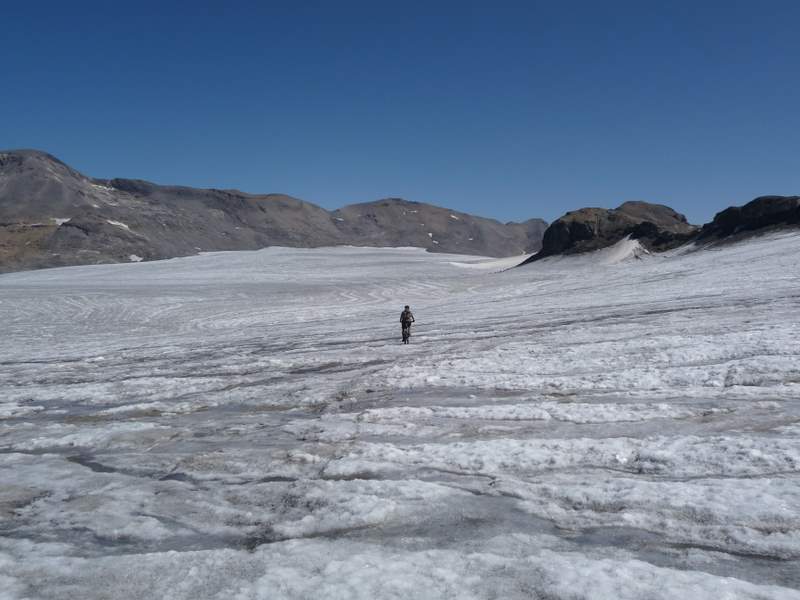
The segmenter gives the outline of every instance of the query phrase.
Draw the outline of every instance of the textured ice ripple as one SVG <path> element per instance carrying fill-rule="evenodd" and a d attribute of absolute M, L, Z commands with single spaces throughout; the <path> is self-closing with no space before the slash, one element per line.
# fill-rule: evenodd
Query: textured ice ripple
<path fill-rule="evenodd" d="M 357 542 L 318 540 L 291 541 L 259 548 L 254 554 L 232 550 L 147 554 L 120 558 L 68 558 L 65 548 L 6 544 L 0 559 L 9 598 L 33 593 L 42 598 L 58 598 L 73 594 L 75 589 L 113 589 L 116 598 L 147 599 L 167 593 L 176 600 L 202 597 L 211 599 L 374 598 L 455 598 L 527 597 L 583 599 L 605 598 L 632 599 L 731 598 L 753 600 L 797 600 L 800 592 L 775 586 L 761 586 L 731 578 L 718 577 L 703 572 L 658 567 L 617 552 L 607 556 L 589 556 L 560 549 L 558 541 L 544 536 L 534 538 L 518 537 L 487 539 L 484 549 L 462 552 L 444 549 L 404 550 Z M 38 560 L 22 562 L 13 560 L 15 556 L 35 556 Z"/>
<path fill-rule="evenodd" d="M 409 468 L 435 468 L 467 473 L 500 474 L 509 473 L 532 474 L 555 469 L 589 468 L 606 469 L 673 478 L 716 476 L 753 476 L 800 472 L 800 439 L 763 438 L 742 436 L 626 438 L 531 439 L 527 440 L 503 439 L 405 446 L 361 442 L 352 445 L 346 454 L 326 466 L 325 474 L 339 476 L 378 472 L 401 472 Z"/>

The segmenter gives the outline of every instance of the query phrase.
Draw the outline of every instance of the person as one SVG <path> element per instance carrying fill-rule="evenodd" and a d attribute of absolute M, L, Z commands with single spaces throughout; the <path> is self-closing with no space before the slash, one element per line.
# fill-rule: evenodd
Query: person
<path fill-rule="evenodd" d="M 408 305 L 406 305 L 400 316 L 400 320 L 402 328 L 402 337 L 403 343 L 407 344 L 409 343 L 410 331 L 411 324 L 415 322 L 415 318 Z"/>

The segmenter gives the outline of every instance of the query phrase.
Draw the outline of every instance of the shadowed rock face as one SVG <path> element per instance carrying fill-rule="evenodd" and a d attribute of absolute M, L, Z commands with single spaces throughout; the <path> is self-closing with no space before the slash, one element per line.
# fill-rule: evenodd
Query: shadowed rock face
<path fill-rule="evenodd" d="M 641 202 L 627 202 L 615 209 L 585 208 L 567 213 L 550 225 L 544 233 L 541 251 L 525 263 L 531 262 L 548 256 L 586 252 L 610 246 L 628 236 L 639 240 L 646 247 L 658 250 L 664 250 L 685 242 L 695 233 L 696 227 L 689 224 L 684 216 L 666 206 Z"/>
<path fill-rule="evenodd" d="M 417 246 L 433 251 L 503 256 L 538 250 L 546 223 L 540 220 L 505 224 L 425 204 L 393 199 L 346 207 L 332 213 L 316 205 L 281 194 L 254 195 L 236 191 L 158 185 L 141 180 L 121 179 L 102 180 L 86 177 L 50 155 L 32 150 L 0 152 L 0 271 L 70 265 L 158 259 L 194 254 L 200 251 L 251 250 L 269 246 L 314 247 L 334 245 Z"/>
<path fill-rule="evenodd" d="M 716 214 L 712 222 L 704 225 L 698 237 L 698 242 L 703 242 L 736 237 L 742 237 L 767 228 L 786 227 L 795 227 L 800 225 L 800 196 L 764 196 L 755 199 L 741 207 L 730 207 Z"/>

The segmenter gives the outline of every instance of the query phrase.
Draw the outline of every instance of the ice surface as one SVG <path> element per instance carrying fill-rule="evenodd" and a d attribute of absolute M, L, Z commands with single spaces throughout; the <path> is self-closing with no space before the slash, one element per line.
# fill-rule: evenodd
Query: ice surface
<path fill-rule="evenodd" d="M 496 259 L 488 259 L 465 261 L 454 261 L 449 264 L 463 268 L 490 271 L 502 271 L 519 265 L 532 255 L 530 254 L 524 254 L 522 255 Z"/>
<path fill-rule="evenodd" d="M 648 255 L 633 241 L 587 256 L 546 259 L 522 269 L 503 270 L 525 259 L 491 260 L 402 249 L 331 248 L 210 254 L 166 261 L 68 268 L 0 275 L 0 313 L 4 336 L 0 351 L 0 598 L 236 598 L 544 598 L 553 599 L 702 598 L 800 599 L 800 286 L 800 235 L 780 234 L 710 250 Z M 398 314 L 409 303 L 417 318 L 410 346 L 400 344 Z"/>

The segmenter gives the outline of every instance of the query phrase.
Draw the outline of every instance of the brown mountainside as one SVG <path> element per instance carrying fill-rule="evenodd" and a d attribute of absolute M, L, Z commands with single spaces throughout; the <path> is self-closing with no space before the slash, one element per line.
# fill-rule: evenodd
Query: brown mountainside
<path fill-rule="evenodd" d="M 194 254 L 200 251 L 250 250 L 271 246 L 314 247 L 340 245 L 387 246 L 418 246 L 432 251 L 498 256 L 507 256 L 538 250 L 546 224 L 540 220 L 507 224 L 426 204 L 390 199 L 350 206 L 331 212 L 310 203 L 282 194 L 255 195 L 237 191 L 159 185 L 140 180 L 122 179 L 101 180 L 87 177 L 48 154 L 34 150 L 0 151 L 0 271 L 82 264 L 160 259 Z"/>

